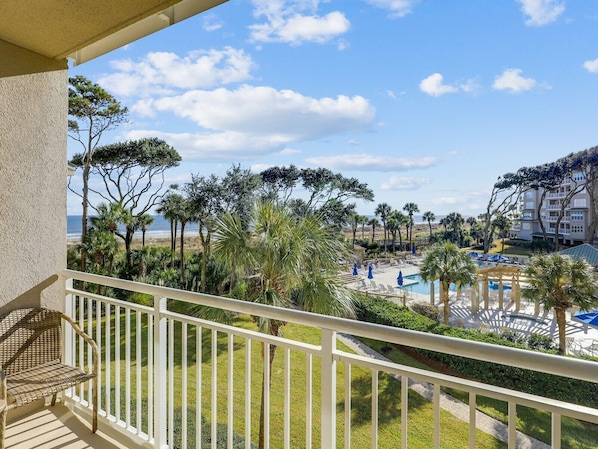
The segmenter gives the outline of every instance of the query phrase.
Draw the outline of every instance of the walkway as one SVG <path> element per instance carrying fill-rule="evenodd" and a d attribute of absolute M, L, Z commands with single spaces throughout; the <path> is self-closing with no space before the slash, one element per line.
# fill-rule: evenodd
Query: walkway
<path fill-rule="evenodd" d="M 503 442 L 508 443 L 508 426 L 505 424 L 479 411 L 476 411 L 476 428 Z M 440 407 L 444 409 L 462 421 L 469 423 L 469 405 L 468 405 L 441 391 L 440 394 Z M 358 354 L 382 360 L 389 361 L 387 358 L 372 349 L 350 335 L 341 334 L 339 339 Z M 518 431 L 516 448 L 521 449 L 550 449 L 550 445 L 544 443 Z M 412 390 L 431 401 L 433 400 L 433 386 L 427 383 L 417 382 L 410 379 L 409 386 Z M 395 376 L 396 379 L 400 381 L 400 376 Z"/>

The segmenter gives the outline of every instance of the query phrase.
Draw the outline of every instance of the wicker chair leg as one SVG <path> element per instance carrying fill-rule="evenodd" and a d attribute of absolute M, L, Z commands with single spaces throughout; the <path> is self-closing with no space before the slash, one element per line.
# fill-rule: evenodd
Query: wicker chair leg
<path fill-rule="evenodd" d="M 99 394 L 97 374 L 92 381 L 93 389 L 92 408 L 93 406 L 92 415 L 93 413 L 92 422 L 92 433 L 96 433 L 98 425 L 98 414 Z"/>
<path fill-rule="evenodd" d="M 6 425 L 7 405 L 6 403 L 7 393 L 6 374 L 4 370 L 0 368 L 0 449 L 5 449 L 5 431 Z"/>
<path fill-rule="evenodd" d="M 56 402 L 57 397 L 57 393 L 54 393 L 52 397 L 51 404 L 51 406 L 54 406 Z"/>

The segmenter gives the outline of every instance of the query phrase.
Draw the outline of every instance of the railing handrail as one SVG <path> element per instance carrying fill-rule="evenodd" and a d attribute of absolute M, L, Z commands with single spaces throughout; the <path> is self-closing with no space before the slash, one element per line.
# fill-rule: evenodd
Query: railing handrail
<path fill-rule="evenodd" d="M 140 293 L 146 293 L 156 297 L 169 298 L 246 314 L 294 322 L 300 324 L 417 348 L 447 353 L 452 355 L 459 356 L 582 380 L 598 384 L 598 364 L 590 361 L 559 356 L 528 350 L 514 348 L 414 331 L 343 318 L 339 318 L 291 309 L 286 309 L 234 299 L 158 286 L 64 269 L 62 275 L 66 278 L 70 278 Z"/>

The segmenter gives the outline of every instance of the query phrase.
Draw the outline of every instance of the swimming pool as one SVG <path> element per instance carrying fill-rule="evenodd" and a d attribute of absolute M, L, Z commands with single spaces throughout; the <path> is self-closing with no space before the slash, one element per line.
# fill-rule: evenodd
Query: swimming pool
<path fill-rule="evenodd" d="M 404 286 L 405 289 L 412 292 L 423 294 L 430 294 L 430 289 L 429 282 L 424 281 L 418 274 L 411 275 L 405 276 L 406 280 L 415 281 L 417 282 L 411 283 Z M 439 282 L 437 279 L 434 283 L 434 288 L 435 294 L 439 294 Z M 452 284 L 450 287 L 450 291 L 456 291 L 456 287 Z"/>

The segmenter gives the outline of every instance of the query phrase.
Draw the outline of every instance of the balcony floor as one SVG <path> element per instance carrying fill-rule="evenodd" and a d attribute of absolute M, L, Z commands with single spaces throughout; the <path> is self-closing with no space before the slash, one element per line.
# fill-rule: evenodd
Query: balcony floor
<path fill-rule="evenodd" d="M 52 407 L 45 407 L 25 416 L 17 417 L 13 423 L 9 414 L 6 430 L 6 447 L 10 449 L 56 449 L 60 448 L 79 449 L 91 448 L 96 449 L 127 449 L 128 446 L 121 444 L 100 431 L 95 434 L 90 431 L 90 426 L 79 419 L 63 404 L 59 403 Z"/>

